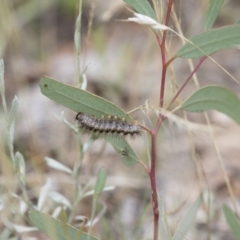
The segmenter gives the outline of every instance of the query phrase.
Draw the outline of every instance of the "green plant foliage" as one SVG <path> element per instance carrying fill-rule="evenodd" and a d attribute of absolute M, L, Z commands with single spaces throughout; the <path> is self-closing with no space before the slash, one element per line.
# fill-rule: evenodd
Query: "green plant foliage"
<path fill-rule="evenodd" d="M 131 147 L 127 142 L 125 139 L 121 138 L 105 138 L 114 148 L 121 160 L 126 166 L 130 166 L 135 164 L 138 163 L 138 158 L 136 154 Z"/>
<path fill-rule="evenodd" d="M 106 116 L 110 115 L 119 117 L 120 118 L 124 118 L 129 121 L 133 122 L 133 119 L 122 110 L 116 106 L 112 103 L 104 99 L 86 91 L 70 86 L 54 80 L 47 77 L 43 77 L 40 82 L 40 87 L 43 94 L 49 98 L 77 112 L 82 112 L 90 114 L 96 117 Z M 119 156 L 123 163 L 128 166 L 132 165 L 136 163 L 138 158 L 126 140 L 120 137 L 116 138 L 106 136 L 104 139 L 112 144 Z"/>
<path fill-rule="evenodd" d="M 0 95 L 4 94 L 5 89 L 4 84 L 4 64 L 3 59 L 0 59 Z"/>
<path fill-rule="evenodd" d="M 188 111 L 195 112 L 201 112 L 209 110 L 216 110 L 221 112 L 225 114 L 233 119 L 239 124 L 240 124 L 240 100 L 236 95 L 235 93 L 228 89 L 223 87 L 217 86 L 208 86 L 199 90 L 194 93 L 182 104 L 181 109 Z"/>
<path fill-rule="evenodd" d="M 240 24 L 240 18 L 237 22 L 237 24 Z"/>
<path fill-rule="evenodd" d="M 100 196 L 103 191 L 106 181 L 107 175 L 106 170 L 102 168 L 98 172 L 96 181 L 94 190 L 94 194 L 92 207 L 91 220 L 91 224 L 93 223 L 94 217 L 97 207 L 98 200 Z M 92 225 L 90 225 L 89 233 L 91 233 L 92 227 Z"/>
<path fill-rule="evenodd" d="M 159 206 L 159 227 L 160 231 L 161 239 L 168 240 L 172 240 L 172 237 L 170 233 L 168 224 L 166 215 L 165 214 L 164 207 L 164 203 L 162 198 L 159 198 L 159 202 L 158 200 Z"/>
<path fill-rule="evenodd" d="M 24 186 L 25 184 L 25 179 L 26 173 L 25 168 L 26 170 L 25 161 L 25 160 L 23 156 L 20 152 L 16 152 L 15 156 L 16 168 L 17 172 L 19 175 L 19 179 Z"/>
<path fill-rule="evenodd" d="M 221 8 L 224 1 L 225 0 L 210 0 L 204 24 L 204 29 L 205 31 L 211 29 L 216 19 Z"/>
<path fill-rule="evenodd" d="M 216 29 L 207 31 L 190 39 L 190 42 L 188 42 L 177 52 L 176 57 L 185 58 L 199 58 L 205 56 L 210 55 L 220 50 L 221 50 L 234 47 L 238 45 L 240 45 L 240 26 L 239 24 L 235 24 L 233 25 Z"/>
<path fill-rule="evenodd" d="M 154 19 L 155 20 L 156 20 L 156 16 L 151 6 L 147 0 L 124 0 L 124 2 L 125 2 L 131 6 L 139 13 L 145 15 Z"/>
<path fill-rule="evenodd" d="M 202 202 L 202 196 L 200 195 L 193 204 L 188 211 L 181 221 L 174 235 L 173 240 L 182 240 L 186 239 L 185 236 L 188 231 L 192 225 L 196 217 L 197 212 Z"/>
<path fill-rule="evenodd" d="M 74 41 L 75 49 L 77 56 L 77 64 L 78 76 L 79 86 L 81 87 L 83 82 L 83 78 L 82 78 L 80 58 L 81 54 L 81 33 L 82 9 L 82 0 L 80 0 L 79 3 L 79 12 L 78 16 L 76 20 L 76 24 L 74 36 Z"/>
<path fill-rule="evenodd" d="M 52 240 L 70 240 L 68 239 L 75 240 L 86 240 L 88 239 L 93 240 L 97 240 L 98 239 L 92 236 L 71 226 L 66 223 L 60 221 L 48 215 L 38 211 L 32 211 L 30 212 L 29 213 L 29 217 L 32 224 L 40 231 L 46 235 Z"/>
<path fill-rule="evenodd" d="M 102 168 L 103 169 L 100 169 L 97 175 L 97 179 L 96 184 L 94 190 L 94 196 L 98 198 L 101 194 L 104 188 L 106 182 L 107 174 L 106 175 L 106 170 Z"/>
<path fill-rule="evenodd" d="M 232 211 L 228 206 L 224 205 L 223 209 L 225 217 L 226 220 L 229 226 L 230 227 L 232 232 L 236 239 L 236 240 L 240 240 L 240 224 L 234 213 Z"/>
<path fill-rule="evenodd" d="M 60 6 L 63 11 L 69 15 L 67 16 L 73 16 L 74 12 L 75 14 L 76 6 L 76 1 L 74 0 L 67 0 L 69 1 L 64 0 L 60 0 L 59 3 Z"/>
<path fill-rule="evenodd" d="M 15 96 L 14 100 L 13 98 L 11 109 L 8 117 L 8 128 L 9 130 L 14 121 L 18 110 L 18 104 L 19 106 L 18 102 L 18 98 Z"/>
<path fill-rule="evenodd" d="M 95 117 L 109 116 L 109 115 L 113 116 L 117 116 L 119 118 L 124 118 L 128 121 L 133 121 L 131 117 L 122 110 L 116 106 L 111 102 L 107 101 L 107 100 L 88 92 L 62 83 L 54 80 L 47 77 L 41 78 L 40 85 L 41 91 L 44 95 L 53 100 L 70 109 L 77 112 L 81 112 L 93 115 Z"/>

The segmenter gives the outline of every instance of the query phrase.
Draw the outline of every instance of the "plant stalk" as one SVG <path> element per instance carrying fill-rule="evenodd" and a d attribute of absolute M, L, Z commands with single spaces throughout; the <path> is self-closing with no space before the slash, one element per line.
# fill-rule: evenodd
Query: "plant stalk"
<path fill-rule="evenodd" d="M 166 119 L 165 117 L 160 114 L 157 123 L 153 132 L 151 135 L 151 166 L 149 174 L 151 184 L 152 194 L 152 205 L 154 217 L 154 240 L 158 240 L 159 217 L 158 200 L 157 188 L 156 183 L 156 141 L 158 132 L 162 122 Z M 166 64 L 166 37 L 167 31 L 163 31 L 162 41 L 161 41 L 159 36 L 157 33 L 156 36 L 161 52 L 162 64 L 162 74 L 161 78 L 160 95 L 160 103 L 159 101 L 160 108 L 162 108 L 164 103 L 164 97 L 165 87 L 166 75 L 168 64 Z M 165 21 L 165 25 L 168 26 L 169 24 L 171 11 L 173 3 L 173 0 L 169 0 L 166 15 Z"/>
<path fill-rule="evenodd" d="M 156 170 L 156 134 L 153 134 L 151 138 L 152 143 L 151 156 L 151 169 L 149 173 L 150 180 L 151 184 L 152 194 L 152 205 L 154 217 L 154 240 L 158 240 L 158 229 L 159 215 L 158 204 L 158 200 L 156 184 L 156 178 L 155 174 Z"/>
<path fill-rule="evenodd" d="M 160 39 L 158 35 L 157 36 L 157 40 L 159 44 L 160 49 L 161 49 L 162 67 L 162 73 L 160 91 L 160 107 L 161 109 L 163 107 L 164 97 L 165 88 L 166 74 L 167 67 L 166 62 L 166 41 L 167 31 L 164 31 L 163 34 L 162 41 L 160 41 Z M 168 2 L 167 13 L 166 12 L 165 26 L 168 26 L 169 24 L 171 11 L 173 3 L 173 0 L 169 0 Z"/>
<path fill-rule="evenodd" d="M 192 77 L 201 65 L 203 62 L 207 57 L 204 57 L 200 59 L 198 63 L 188 77 L 183 84 L 178 90 L 174 96 L 166 109 L 169 109 L 170 107 L 177 98 L 187 84 L 188 84 Z"/>

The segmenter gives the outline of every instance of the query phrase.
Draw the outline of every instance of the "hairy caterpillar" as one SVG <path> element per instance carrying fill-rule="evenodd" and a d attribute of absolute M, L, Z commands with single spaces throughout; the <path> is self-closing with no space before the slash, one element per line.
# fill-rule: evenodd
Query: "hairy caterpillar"
<path fill-rule="evenodd" d="M 140 135 L 141 133 L 142 128 L 141 127 L 137 122 L 133 123 L 129 123 L 124 120 L 126 119 L 121 119 L 116 117 L 110 116 L 108 117 L 96 118 L 87 114 L 80 112 L 76 115 L 76 119 L 79 125 L 80 130 L 83 132 L 95 135 L 98 137 L 101 137 L 101 135 L 105 135 L 105 136 L 109 134 L 115 136 L 128 136 L 126 135 L 135 136 Z"/>

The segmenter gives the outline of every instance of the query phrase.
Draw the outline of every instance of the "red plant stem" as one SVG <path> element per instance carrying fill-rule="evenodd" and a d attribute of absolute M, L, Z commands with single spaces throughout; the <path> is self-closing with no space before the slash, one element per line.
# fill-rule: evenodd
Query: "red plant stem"
<path fill-rule="evenodd" d="M 161 78 L 160 95 L 160 102 L 159 104 L 162 109 L 163 106 L 164 92 L 165 86 L 166 70 L 165 64 L 166 60 L 165 51 L 165 40 L 161 42 L 160 39 L 159 35 L 156 34 L 157 39 L 159 46 L 161 50 L 162 66 L 162 74 Z M 166 31 L 164 31 L 163 37 L 166 36 L 164 35 Z"/>
<path fill-rule="evenodd" d="M 152 135 L 151 142 L 152 149 L 151 147 L 151 168 L 149 174 L 151 184 L 152 194 L 152 205 L 154 217 L 154 240 L 158 240 L 158 230 L 159 226 L 158 225 L 159 219 L 158 200 L 157 192 L 155 171 L 156 169 L 156 135 L 155 133 Z"/>
<path fill-rule="evenodd" d="M 160 115 L 158 119 L 158 121 L 154 130 L 151 135 L 151 167 L 149 173 L 148 171 L 151 184 L 152 196 L 152 205 L 154 217 L 154 240 L 158 240 L 158 236 L 159 220 L 158 200 L 157 188 L 156 183 L 156 141 L 158 130 L 162 122 L 166 119 L 164 116 Z"/>
<path fill-rule="evenodd" d="M 172 7 L 174 0 L 169 0 L 168 6 L 167 15 L 165 23 L 165 25 L 169 26 L 167 25 L 169 25 L 170 15 Z"/>
<path fill-rule="evenodd" d="M 159 37 L 157 34 L 157 39 L 161 50 L 162 64 L 162 75 L 161 79 L 160 94 L 160 102 L 159 104 L 161 108 L 163 107 L 164 95 L 165 86 L 166 76 L 167 65 L 166 64 L 166 49 L 165 45 L 167 33 L 167 31 L 164 31 L 163 34 L 162 42 L 161 43 Z M 165 22 L 165 25 L 168 26 L 169 24 L 170 17 L 173 1 L 174 0 L 169 0 L 168 5 Z"/>
<path fill-rule="evenodd" d="M 166 74 L 166 69 L 163 65 L 162 72 L 161 84 L 160 93 L 160 102 L 159 104 L 161 109 L 163 107 L 164 95 L 165 84 Z M 163 54 L 162 55 L 162 61 L 163 61 L 165 57 L 165 53 Z"/>
<path fill-rule="evenodd" d="M 158 202 L 158 198 L 156 182 L 156 140 L 158 132 L 162 122 L 166 119 L 165 117 L 160 114 L 159 115 L 158 120 L 154 130 L 151 135 L 151 167 L 149 173 L 150 180 L 151 184 L 152 194 L 152 205 L 154 217 L 154 240 L 158 240 L 159 217 Z M 161 108 L 163 107 L 164 97 L 165 84 L 167 67 L 168 67 L 168 64 L 166 64 L 166 46 L 165 48 L 166 36 L 167 32 L 165 31 L 164 30 L 162 41 L 161 41 L 159 36 L 157 33 L 156 36 L 161 52 L 162 64 L 162 74 L 161 78 L 160 95 L 160 102 L 159 104 Z M 168 3 L 167 13 L 166 14 L 165 25 L 168 26 L 170 18 L 171 10 L 173 2 L 173 0 L 169 0 Z"/>
<path fill-rule="evenodd" d="M 180 88 L 178 90 L 170 102 L 167 108 L 168 110 L 170 107 L 177 98 L 184 88 L 188 83 L 191 79 L 192 77 L 201 65 L 203 62 L 207 57 L 204 57 L 200 59 L 198 63 L 195 67 L 191 73 Z"/>
<path fill-rule="evenodd" d="M 159 219 L 158 198 L 156 182 L 156 152 L 157 148 L 156 144 L 156 140 L 159 129 L 162 123 L 166 119 L 163 115 L 159 114 L 158 120 L 156 124 L 155 129 L 151 132 L 150 130 L 149 132 L 151 136 L 151 165 L 149 173 L 148 171 L 151 184 L 152 194 L 152 205 L 154 217 L 154 240 L 158 240 Z M 164 95 L 165 89 L 166 75 L 167 69 L 169 65 L 175 58 L 173 58 L 166 62 L 166 41 L 167 31 L 163 32 L 162 42 L 159 36 L 156 32 L 156 37 L 161 51 L 162 65 L 161 85 L 160 88 L 160 101 L 159 103 L 161 109 L 164 104 Z M 200 58 L 200 60 L 182 86 L 177 92 L 171 101 L 168 107 L 169 108 L 179 95 L 183 89 L 190 80 L 202 63 L 207 57 Z M 168 26 L 169 24 L 171 11 L 174 0 L 168 0 L 168 4 L 165 22 L 165 25 Z"/>
<path fill-rule="evenodd" d="M 174 0 L 169 0 L 168 5 L 167 14 L 166 12 L 165 26 L 168 26 L 169 24 L 170 17 L 172 6 Z M 165 46 L 165 42 L 167 33 L 167 31 L 164 31 L 163 35 L 162 44 L 164 46 Z"/>

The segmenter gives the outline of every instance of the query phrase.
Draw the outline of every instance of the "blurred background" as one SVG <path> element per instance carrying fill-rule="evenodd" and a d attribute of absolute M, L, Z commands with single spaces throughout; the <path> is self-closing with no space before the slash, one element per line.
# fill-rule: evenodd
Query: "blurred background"
<path fill-rule="evenodd" d="M 31 200 L 36 204 L 40 188 L 46 181 L 47 176 L 51 178 L 55 189 L 71 201 L 74 197 L 74 184 L 68 175 L 52 169 L 46 165 L 44 157 L 48 156 L 71 168 L 80 156 L 78 141 L 72 131 L 61 120 L 62 110 L 67 120 L 73 125 L 76 113 L 67 109 L 43 96 L 38 85 L 41 77 L 45 75 L 67 84 L 76 86 L 78 82 L 77 77 L 77 60 L 74 45 L 75 22 L 78 14 L 78 1 L 74 0 L 0 0 L 0 51 L 5 64 L 5 84 L 8 107 L 16 94 L 20 104 L 15 125 L 14 148 L 23 154 L 26 160 L 27 184 Z M 210 204 L 210 223 L 204 208 L 198 212 L 196 222 L 186 239 L 214 239 L 233 239 L 222 214 L 222 203 L 232 204 L 214 146 L 215 142 L 219 149 L 239 207 L 240 187 L 240 126 L 222 114 L 211 110 L 209 117 L 212 124 L 219 127 L 214 134 L 214 140 L 206 132 L 199 130 L 191 132 L 191 139 L 186 128 L 171 122 L 164 125 L 159 133 L 157 181 L 159 194 L 164 201 L 165 210 L 170 219 L 169 225 L 174 227 L 201 192 L 208 189 L 206 196 Z M 153 32 L 148 27 L 122 21 L 133 15 L 128 7 L 122 0 L 91 0 L 83 1 L 81 40 L 81 70 L 85 70 L 88 83 L 87 90 L 107 99 L 128 112 L 148 101 L 150 106 L 158 107 L 161 70 L 161 57 L 159 48 Z M 123 165 L 111 146 L 98 139 L 91 146 L 84 156 L 79 181 L 83 185 L 94 181 L 97 171 L 104 166 L 108 173 L 107 185 L 117 187 L 112 191 L 103 193 L 102 200 L 107 206 L 102 221 L 94 226 L 94 234 L 102 239 L 152 239 L 152 225 L 151 192 L 148 176 L 140 164 L 129 168 Z M 204 16 L 209 1 L 189 1 L 176 1 L 175 12 L 184 35 L 189 38 L 203 31 Z M 233 90 L 240 96 L 240 86 L 212 61 L 206 60 L 197 73 L 200 86 L 215 84 L 223 85 Z M 177 88 L 186 79 L 190 72 L 187 60 L 178 58 L 169 70 L 167 77 L 166 102 L 170 100 Z M 240 54 L 238 49 L 220 51 L 212 57 L 226 70 L 239 81 L 240 71 L 239 64 Z M 230 0 L 225 2 L 214 26 L 219 27 L 236 23 L 240 17 L 240 1 Z M 144 134 L 140 139 L 128 139 L 140 158 L 148 164 L 149 141 Z M 148 116 L 140 111 L 132 115 L 136 120 L 151 127 L 155 124 L 156 114 L 150 111 Z M 168 53 L 171 57 L 182 45 L 180 38 L 168 33 Z M 91 213 L 91 196 L 80 203 L 76 213 L 90 218 Z M 4 138 L 5 120 L 1 107 L 0 112 L 1 146 L 0 151 L 4 151 Z M 189 119 L 195 123 L 207 124 L 203 114 L 188 114 Z M 180 96 L 184 99 L 197 89 L 192 80 Z M 6 180 L 4 167 L 8 159 L 3 158 L 0 173 L 0 183 L 3 187 Z M 42 234 L 34 233 L 18 234 L 24 239 L 31 237 L 37 239 L 46 239 Z M 24 221 L 13 216 L 8 220 L 24 226 Z M 199 184 L 197 176 L 198 169 L 202 173 L 203 179 Z M 165 5 L 163 0 L 159 15 L 161 20 Z M 50 202 L 44 211 L 49 212 L 53 207 Z M 170 26 L 176 30 L 176 21 L 172 20 Z M 6 224 L 0 222 L 0 231 L 6 228 Z M 19 192 L 18 185 L 15 192 Z M 181 112 L 178 117 L 183 117 Z"/>

